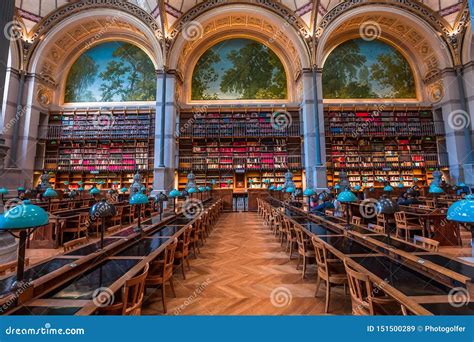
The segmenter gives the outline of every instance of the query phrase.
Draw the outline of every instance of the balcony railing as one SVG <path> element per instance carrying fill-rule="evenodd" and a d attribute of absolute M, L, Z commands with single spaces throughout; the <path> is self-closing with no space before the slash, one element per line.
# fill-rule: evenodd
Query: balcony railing
<path fill-rule="evenodd" d="M 94 129 L 94 127 L 81 128 L 56 125 L 51 125 L 47 126 L 39 126 L 39 139 L 60 140 L 64 140 L 77 139 L 81 140 L 88 139 L 105 139 L 109 140 L 120 139 L 149 139 L 154 138 L 154 125 L 149 126 L 151 127 L 121 128 L 116 126 L 106 129 Z"/>
<path fill-rule="evenodd" d="M 302 155 L 291 155 L 289 156 L 276 156 L 272 158 L 262 157 L 188 157 L 184 156 L 178 157 L 180 171 L 181 170 L 207 171 L 214 170 L 243 170 L 247 171 L 258 170 L 271 170 L 280 169 L 284 170 L 289 169 L 302 169 Z"/>
<path fill-rule="evenodd" d="M 87 161 L 90 163 L 85 164 L 84 161 L 79 160 L 72 161 L 68 159 L 46 158 L 38 157 L 35 161 L 35 165 L 37 170 L 79 172 L 85 172 L 102 171 L 113 172 L 128 171 L 132 172 L 138 170 L 148 171 L 153 169 L 154 158 L 148 158 L 147 163 L 133 164 L 109 164 L 111 163 L 104 164 L 104 160 L 96 160 L 96 163 L 91 163 L 91 159 Z"/>
<path fill-rule="evenodd" d="M 300 128 L 299 123 L 292 123 L 287 125 L 277 126 L 270 123 L 248 123 L 230 122 L 232 123 L 210 124 L 189 124 L 177 125 L 176 137 L 181 137 L 296 137 L 300 136 Z"/>
<path fill-rule="evenodd" d="M 366 155 L 362 154 L 347 156 L 349 155 L 334 155 L 328 156 L 328 161 L 329 167 L 340 169 L 353 169 L 374 168 L 381 169 L 385 168 L 390 169 L 404 169 L 433 167 L 445 167 L 449 166 L 449 162 L 447 153 L 431 154 L 419 154 L 415 153 L 411 154 L 400 154 L 397 156 L 386 156 L 374 154 Z M 345 161 L 339 162 L 340 161 L 334 162 L 340 157 L 346 157 Z"/>
<path fill-rule="evenodd" d="M 445 135 L 444 122 L 419 123 L 397 122 L 386 122 L 382 123 L 368 122 L 363 121 L 359 122 L 349 121 L 351 122 L 332 122 L 326 123 L 326 128 L 325 130 L 326 136 L 351 136 L 355 137 L 360 136 L 422 136 Z"/>

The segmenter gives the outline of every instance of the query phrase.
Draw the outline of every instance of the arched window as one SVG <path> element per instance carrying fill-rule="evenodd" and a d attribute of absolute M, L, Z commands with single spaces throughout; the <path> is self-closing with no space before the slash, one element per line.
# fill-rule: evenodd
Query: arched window
<path fill-rule="evenodd" d="M 64 103 L 89 102 L 119 102 L 142 101 L 156 101 L 156 74 L 154 65 L 147 54 L 139 48 L 131 44 L 117 41 L 104 43 L 96 46 L 83 53 L 75 62 L 69 72 L 66 83 L 64 99 Z"/>
<path fill-rule="evenodd" d="M 334 49 L 325 61 L 323 69 L 323 98 L 328 99 L 373 99 L 377 98 L 410 99 L 416 98 L 416 86 L 411 68 L 404 56 L 393 47 L 378 40 L 368 41 L 361 39 L 353 39 L 345 42 Z"/>
<path fill-rule="evenodd" d="M 287 99 L 287 79 L 284 67 L 278 56 L 269 48 L 265 45 L 253 40 L 236 38 L 223 41 L 213 46 L 202 55 L 198 61 L 193 72 L 191 100 L 243 100 L 266 99 Z"/>

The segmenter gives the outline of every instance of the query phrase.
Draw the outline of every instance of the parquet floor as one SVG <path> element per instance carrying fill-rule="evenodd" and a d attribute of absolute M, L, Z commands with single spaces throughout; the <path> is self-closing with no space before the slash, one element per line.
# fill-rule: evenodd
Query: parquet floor
<path fill-rule="evenodd" d="M 315 284 L 315 267 L 310 267 L 305 280 L 302 279 L 300 270 L 296 270 L 296 256 L 290 261 L 287 253 L 283 251 L 279 243 L 256 213 L 226 213 L 221 216 L 214 229 L 201 251 L 198 259 L 191 259 L 192 270 L 187 273 L 187 279 L 183 280 L 180 272 L 176 271 L 174 277 L 177 298 L 173 298 L 168 286 L 168 315 L 315 315 L 324 314 L 324 287 L 321 286 L 318 298 L 314 298 Z M 350 297 L 344 294 L 344 289 L 335 287 L 332 291 L 330 314 L 350 314 L 351 310 Z M 163 314 L 160 291 L 148 289 L 142 313 L 146 315 Z"/>

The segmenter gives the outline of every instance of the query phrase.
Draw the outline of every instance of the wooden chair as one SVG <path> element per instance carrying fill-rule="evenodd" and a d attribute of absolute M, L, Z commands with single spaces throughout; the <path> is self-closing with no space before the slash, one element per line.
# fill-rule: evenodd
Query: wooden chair
<path fill-rule="evenodd" d="M 430 208 L 430 209 L 434 209 L 435 207 L 435 201 L 431 199 L 427 199 L 423 202 L 425 202 L 426 206 Z"/>
<path fill-rule="evenodd" d="M 123 206 L 117 206 L 116 209 L 116 215 L 113 217 L 111 219 L 113 226 L 121 226 L 122 224 Z"/>
<path fill-rule="evenodd" d="M 6 275 L 6 274 L 15 272 L 17 268 L 17 261 L 10 261 L 12 262 L 5 263 L 0 265 L 0 276 Z M 30 263 L 30 262 L 29 258 L 26 258 L 25 261 L 25 267 L 28 267 Z"/>
<path fill-rule="evenodd" d="M 87 213 L 80 213 L 78 219 L 75 223 L 75 227 L 63 227 L 61 230 L 61 241 L 64 241 L 64 233 L 69 233 L 73 234 L 73 239 L 75 239 L 80 238 L 82 233 L 84 233 L 86 237 L 88 233 L 89 223 L 89 213 L 85 212 Z"/>
<path fill-rule="evenodd" d="M 155 287 L 159 285 L 161 286 L 163 308 L 165 313 L 167 313 L 166 300 L 166 292 L 165 290 L 166 282 L 169 282 L 172 292 L 174 297 L 176 297 L 172 278 L 173 274 L 173 267 L 176 248 L 178 243 L 176 237 L 174 241 L 167 246 L 164 252 L 164 258 L 161 260 L 156 260 L 151 262 L 150 266 L 150 270 L 148 275 L 146 279 L 146 287 Z"/>
<path fill-rule="evenodd" d="M 89 238 L 87 236 L 81 238 L 69 241 L 63 244 L 63 246 L 64 252 L 68 252 L 77 247 L 83 245 L 87 244 L 89 242 Z"/>
<path fill-rule="evenodd" d="M 407 220 L 405 212 L 401 211 L 402 212 L 396 212 L 395 215 L 396 231 L 396 235 L 397 237 L 402 238 L 401 231 L 402 233 L 403 230 L 404 234 L 403 238 L 407 241 L 409 241 L 411 232 L 420 231 L 421 231 L 423 236 L 425 235 L 424 230 L 422 226 L 413 223 L 409 223 Z"/>
<path fill-rule="evenodd" d="M 334 211 L 332 210 L 325 210 L 325 216 L 334 216 Z"/>
<path fill-rule="evenodd" d="M 385 228 L 383 226 L 370 223 L 369 222 L 368 227 L 369 229 L 375 232 L 380 234 L 384 234 L 385 232 Z"/>
<path fill-rule="evenodd" d="M 283 225 L 286 235 L 286 250 L 289 251 L 289 259 L 291 260 L 292 258 L 294 247 L 297 246 L 297 239 L 295 230 L 292 223 L 289 220 L 285 215 L 283 218 Z"/>
<path fill-rule="evenodd" d="M 351 220 L 351 224 L 356 225 L 360 225 L 362 220 L 361 219 L 361 218 L 356 216 L 352 216 Z"/>
<path fill-rule="evenodd" d="M 314 250 L 310 244 L 311 244 L 310 240 L 305 235 L 301 228 L 295 227 L 295 230 L 298 248 L 298 261 L 297 268 L 298 270 L 302 259 L 303 261 L 303 267 L 302 278 L 304 279 L 306 273 L 307 265 L 307 258 L 315 258 L 315 254 Z"/>
<path fill-rule="evenodd" d="M 120 302 L 98 309 L 98 315 L 130 315 L 132 316 L 141 315 L 141 310 L 145 292 L 145 282 L 147 278 L 150 266 L 147 262 L 141 274 L 126 281 L 122 289 Z"/>
<path fill-rule="evenodd" d="M 439 249 L 440 242 L 432 239 L 416 235 L 414 237 L 414 244 L 420 246 L 425 249 L 430 251 L 437 252 Z"/>
<path fill-rule="evenodd" d="M 312 242 L 314 247 L 318 272 L 315 295 L 317 297 L 321 281 L 322 280 L 326 282 L 326 292 L 325 313 L 328 313 L 329 309 L 331 286 L 345 286 L 347 283 L 347 277 L 345 272 L 343 263 L 338 259 L 329 259 L 327 250 L 324 244 L 315 237 L 312 237 Z"/>
<path fill-rule="evenodd" d="M 189 256 L 189 251 L 191 240 L 191 235 L 193 231 L 193 227 L 189 225 L 185 230 L 182 236 L 182 240 L 178 241 L 177 249 L 176 250 L 175 255 L 175 259 L 180 261 L 179 267 L 181 267 L 183 278 L 184 279 L 186 279 L 185 272 L 185 263 L 187 264 L 189 271 L 191 268 L 190 269 Z"/>
<path fill-rule="evenodd" d="M 55 212 L 59 210 L 60 202 L 56 201 L 52 201 L 50 205 L 48 207 L 50 213 L 51 213 Z"/>
<path fill-rule="evenodd" d="M 344 264 L 347 275 L 352 305 L 352 313 L 355 315 L 400 315 L 401 311 L 400 304 L 395 300 L 384 293 L 382 286 L 384 284 L 374 288 L 373 284 L 368 275 L 356 270 L 349 264 L 348 259 L 344 259 Z"/>

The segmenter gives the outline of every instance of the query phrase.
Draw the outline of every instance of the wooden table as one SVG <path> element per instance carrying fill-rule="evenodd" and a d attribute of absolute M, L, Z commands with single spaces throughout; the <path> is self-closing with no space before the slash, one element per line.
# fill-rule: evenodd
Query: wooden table
<path fill-rule="evenodd" d="M 18 302 L 20 306 L 8 314 L 25 314 L 37 312 L 44 314 L 91 315 L 98 307 L 93 303 L 94 292 L 97 288 L 104 287 L 113 293 L 118 292 L 123 286 L 126 280 L 131 278 L 142 269 L 144 265 L 157 257 L 175 237 L 179 237 L 189 225 L 193 224 L 197 218 L 188 218 L 180 213 L 176 215 L 168 215 L 161 221 L 155 216 L 143 222 L 144 234 L 136 233 L 135 225 L 131 225 L 105 239 L 105 248 L 101 251 L 98 242 L 79 247 L 67 253 L 53 258 L 29 268 L 26 272 L 30 272 L 34 277 L 28 295 L 22 295 Z M 14 281 L 15 275 L 9 275 L 0 279 L 0 294 L 3 285 L 5 301 L 11 298 L 8 284 Z M 209 208 L 210 202 L 206 202 L 205 206 Z M 42 271 L 35 274 L 35 268 Z"/>
<path fill-rule="evenodd" d="M 368 274 L 373 283 L 406 307 L 413 313 L 421 315 L 444 314 L 468 314 L 473 311 L 474 306 L 471 302 L 465 307 L 456 308 L 449 305 L 450 293 L 455 289 L 464 286 L 469 295 L 474 296 L 474 264 L 438 253 L 429 252 L 413 244 L 356 226 L 349 230 L 334 218 L 329 219 L 307 214 L 296 208 L 292 208 L 281 202 L 272 199 L 271 205 L 282 207 L 290 220 L 295 224 L 300 226 L 307 235 L 314 236 L 325 244 L 330 252 L 342 260 L 347 258 L 353 267 L 364 273 Z"/>

